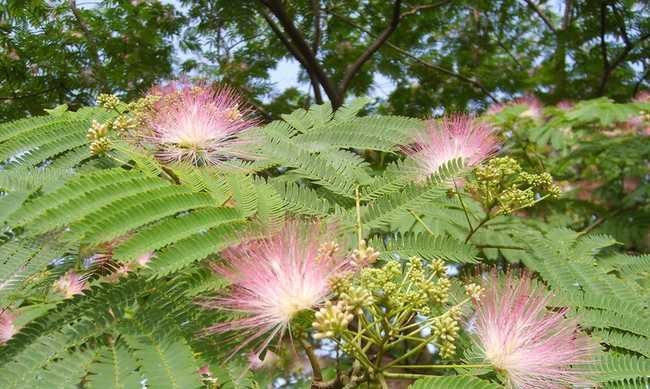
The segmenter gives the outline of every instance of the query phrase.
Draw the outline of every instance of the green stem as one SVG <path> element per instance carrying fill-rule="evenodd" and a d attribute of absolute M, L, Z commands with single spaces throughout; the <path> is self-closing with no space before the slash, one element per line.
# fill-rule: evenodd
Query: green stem
<path fill-rule="evenodd" d="M 385 377 L 391 378 L 406 379 L 416 379 L 434 377 L 440 377 L 438 376 L 424 374 L 402 373 L 396 373 L 384 372 L 381 374 Z"/>
<path fill-rule="evenodd" d="M 448 365 L 397 365 L 393 366 L 394 368 L 409 369 L 436 369 L 459 368 L 486 368 L 491 366 L 487 364 L 476 364 L 472 365 L 470 364 L 466 365 L 462 364 L 452 364 Z"/>
<path fill-rule="evenodd" d="M 410 209 L 407 210 L 411 213 L 411 214 L 424 228 L 430 235 L 435 236 L 434 232 L 424 223 L 420 217 L 418 217 L 414 211 Z"/>
<path fill-rule="evenodd" d="M 300 339 L 300 342 L 308 358 L 312 368 L 313 374 L 313 382 L 321 382 L 323 379 L 321 370 L 319 362 L 317 356 L 316 356 L 312 347 L 306 339 Z"/>
<path fill-rule="evenodd" d="M 518 246 L 498 245 L 475 245 L 477 248 L 482 249 L 490 249 L 488 248 L 497 249 L 502 249 L 521 250 L 526 250 L 526 248 Z"/>
<path fill-rule="evenodd" d="M 408 358 L 416 353 L 428 344 L 435 340 L 436 335 L 432 335 L 427 338 L 423 339 L 421 343 L 413 348 L 413 349 L 387 364 L 387 365 L 382 368 L 386 369 Z M 471 299 L 467 298 L 454 306 L 451 309 L 458 307 L 464 304 Z M 424 327 L 420 327 L 406 335 L 410 336 L 420 331 Z M 433 322 L 432 321 L 436 318 L 432 318 L 420 323 L 413 323 L 418 324 Z M 401 340 L 399 339 L 392 343 L 387 347 L 390 347 Z M 444 314 L 437 317 L 442 317 Z"/>
<path fill-rule="evenodd" d="M 361 220 L 360 201 L 359 187 L 358 185 L 355 189 L 355 203 L 357 222 L 357 229 L 358 241 L 359 249 L 361 249 L 361 242 L 363 239 L 362 224 Z"/>
<path fill-rule="evenodd" d="M 479 230 L 482 226 L 490 220 L 490 215 L 489 211 L 486 215 L 473 230 L 470 231 L 464 242 L 467 243 L 468 243 L 470 239 L 471 239 L 475 232 Z"/>
<path fill-rule="evenodd" d="M 378 377 L 377 377 L 382 389 L 389 389 L 389 386 L 387 384 L 385 379 L 383 375 L 378 375 Z"/>
<path fill-rule="evenodd" d="M 459 191 L 456 183 L 454 179 L 453 183 L 454 183 L 455 190 L 462 208 L 464 212 L 468 225 L 470 232 L 474 230 L 470 220 L 469 215 L 462 199 L 462 197 Z"/>
<path fill-rule="evenodd" d="M 357 354 L 355 359 L 361 363 L 364 367 L 370 371 L 374 370 L 375 367 L 373 365 L 368 359 L 364 350 L 358 345 L 354 339 L 352 339 L 344 333 L 342 336 L 346 340 L 348 344 L 352 345 L 355 350 Z M 370 343 L 367 344 L 370 345 Z"/>

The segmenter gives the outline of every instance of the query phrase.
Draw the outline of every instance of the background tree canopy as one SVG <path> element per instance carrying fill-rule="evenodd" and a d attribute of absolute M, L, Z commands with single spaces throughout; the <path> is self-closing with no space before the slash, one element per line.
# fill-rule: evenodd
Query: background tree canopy
<path fill-rule="evenodd" d="M 538 95 L 547 103 L 604 96 L 624 101 L 650 85 L 650 3 L 643 1 L 545 0 L 443 0 L 439 1 L 275 0 L 185 0 L 170 2 L 126 0 L 92 2 L 78 1 L 7 0 L 0 12 L 0 120 L 4 120 L 40 113 L 45 108 L 66 102 L 73 107 L 94 103 L 99 92 L 112 92 L 128 99 L 144 93 L 155 81 L 185 74 L 227 82 L 240 88 L 270 118 L 297 107 L 330 100 L 337 107 L 349 96 L 369 94 L 380 75 L 395 85 L 387 96 L 378 98 L 374 107 L 381 112 L 426 116 L 445 110 L 482 110 L 491 103 L 527 93 Z M 301 63 L 301 79 L 312 88 L 275 90 L 269 72 L 284 58 Z"/>

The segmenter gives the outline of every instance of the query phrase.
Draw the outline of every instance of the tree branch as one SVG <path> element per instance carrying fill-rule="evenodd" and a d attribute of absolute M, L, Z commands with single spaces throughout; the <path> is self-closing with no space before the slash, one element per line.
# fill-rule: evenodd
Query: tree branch
<path fill-rule="evenodd" d="M 294 58 L 296 58 L 301 65 L 307 70 L 307 63 L 302 55 L 293 44 L 268 13 L 264 8 L 260 11 L 267 23 L 271 28 L 274 33 L 280 40 Z M 317 104 L 322 104 L 323 102 L 318 81 L 311 72 L 307 71 L 307 73 L 310 78 L 311 85 L 315 92 L 315 99 Z"/>
<path fill-rule="evenodd" d="M 636 83 L 633 89 L 632 96 L 630 97 L 635 97 L 639 91 L 641 85 L 644 81 L 646 79 L 650 76 L 650 66 L 646 65 L 646 69 L 644 73 Z"/>
<path fill-rule="evenodd" d="M 392 16 L 388 26 L 363 53 L 359 56 L 355 62 L 348 66 L 346 71 L 339 85 L 339 89 L 341 97 L 341 101 L 337 101 L 336 104 L 338 106 L 343 103 L 342 99 L 351 81 L 361 68 L 365 62 L 367 62 L 370 58 L 387 40 L 396 29 L 400 20 L 401 0 L 395 0 Z"/>
<path fill-rule="evenodd" d="M 451 2 L 451 0 L 444 0 L 434 4 L 417 5 L 413 6 L 408 10 L 404 12 L 401 13 L 400 20 L 403 19 L 408 16 L 411 15 L 415 14 L 422 10 L 428 10 L 437 8 L 447 4 Z"/>
<path fill-rule="evenodd" d="M 0 96 L 0 100 L 17 100 L 26 98 L 35 97 L 52 91 L 56 90 L 60 88 L 60 86 L 56 86 L 58 87 L 53 87 L 43 90 L 23 95 L 5 96 Z"/>
<path fill-rule="evenodd" d="M 312 44 L 312 49 L 316 57 L 318 54 L 321 38 L 321 19 L 320 4 L 320 0 L 312 0 L 312 7 L 314 15 L 314 34 Z M 312 78 L 312 85 L 315 99 L 317 104 L 322 104 L 323 102 L 320 88 L 319 84 Z"/>
<path fill-rule="evenodd" d="M 609 76 L 609 63 L 607 50 L 607 46 L 605 38 L 606 30 L 606 3 L 602 1 L 600 9 L 600 41 L 601 51 L 603 63 L 603 74 L 599 88 L 597 93 L 599 96 L 602 92 Z"/>
<path fill-rule="evenodd" d="M 82 31 L 88 44 L 93 62 L 93 66 L 96 75 L 101 85 L 102 89 L 106 89 L 107 87 L 105 78 L 103 74 L 102 64 L 99 56 L 99 52 L 96 38 L 84 20 L 76 4 L 76 0 L 69 0 L 69 6 L 79 27 Z"/>
<path fill-rule="evenodd" d="M 640 36 L 636 41 L 628 45 L 626 45 L 619 55 L 610 62 L 607 59 L 606 47 L 603 40 L 602 29 L 601 32 L 601 46 L 603 51 L 604 61 L 604 70 L 599 87 L 597 91 L 597 95 L 603 95 L 608 81 L 613 71 L 624 62 L 627 57 L 634 49 L 637 45 L 650 38 L 650 32 Z"/>
<path fill-rule="evenodd" d="M 547 26 L 553 33 L 557 34 L 557 30 L 555 27 L 547 17 L 539 6 L 531 0 L 524 0 L 528 5 L 543 21 Z"/>
<path fill-rule="evenodd" d="M 288 14 L 281 0 L 258 0 L 265 6 L 275 15 L 281 25 L 291 41 L 297 52 L 299 52 L 304 61 L 303 65 L 308 73 L 322 86 L 325 92 L 332 103 L 339 100 L 338 92 L 333 84 L 322 68 L 318 63 L 315 55 L 305 40 L 304 36 L 297 30 L 292 20 Z"/>
<path fill-rule="evenodd" d="M 562 20 L 562 29 L 564 32 L 568 28 L 571 23 L 572 19 L 572 15 L 573 5 L 572 0 L 565 0 L 565 5 L 564 12 Z"/>
<path fill-rule="evenodd" d="M 395 45 L 388 40 L 384 43 L 389 47 L 401 54 L 411 59 L 419 64 L 430 68 L 452 77 L 456 78 L 473 86 L 478 89 L 494 102 L 499 102 L 479 81 L 474 80 L 448 69 L 442 67 L 421 59 L 413 55 L 407 51 Z M 330 14 L 340 19 L 351 26 L 360 30 L 373 37 L 372 33 L 348 18 L 337 13 L 329 9 L 325 10 Z"/>

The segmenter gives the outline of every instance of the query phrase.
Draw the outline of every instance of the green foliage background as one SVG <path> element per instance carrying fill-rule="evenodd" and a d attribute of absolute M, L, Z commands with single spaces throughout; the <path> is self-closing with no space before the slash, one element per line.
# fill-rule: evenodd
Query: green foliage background
<path fill-rule="evenodd" d="M 567 306 L 604 351 L 594 369 L 604 388 L 646 388 L 650 383 L 650 279 L 648 186 L 650 138 L 629 130 L 629 120 L 647 115 L 649 103 L 627 101 L 649 87 L 650 5 L 643 1 L 479 1 L 402 2 L 398 27 L 340 92 L 348 103 L 334 112 L 329 104 L 315 105 L 314 88 L 276 90 L 269 75 L 280 60 L 295 59 L 267 19 L 266 1 L 189 1 L 173 2 L 106 0 L 91 4 L 80 1 L 0 0 L 0 265 L 0 306 L 18 310 L 20 333 L 0 350 L 0 388 L 140 388 L 144 382 L 150 388 L 246 388 L 267 386 L 279 374 L 247 372 L 241 359 L 223 363 L 237 338 L 195 336 L 203 328 L 232 315 L 198 308 L 196 298 L 219 292 L 226 285 L 205 266 L 223 248 L 236 243 L 243 230 L 252 224 L 279 226 L 285 218 L 300 216 L 334 220 L 351 232 L 355 225 L 354 190 L 360 188 L 361 219 L 372 246 L 380 250 L 382 260 L 416 255 L 458 265 L 463 276 L 471 275 L 477 265 L 528 267 L 555 293 L 557 306 Z M 90 155 L 86 133 L 93 120 L 103 122 L 116 114 L 93 106 L 99 93 L 108 91 L 128 100 L 141 96 L 156 82 L 185 74 L 233 84 L 251 100 L 267 123 L 258 130 L 264 140 L 258 152 L 265 160 L 224 169 L 166 166 L 118 141 L 109 158 Z M 515 157 L 529 172 L 550 172 L 563 189 L 563 195 L 516 214 L 498 216 L 472 234 L 458 198 L 448 195 L 447 179 L 468 174 L 461 161 L 450 162 L 425 184 L 413 184 L 397 146 L 426 124 L 420 118 L 461 110 L 481 112 L 496 100 L 506 101 L 524 94 L 535 94 L 548 104 L 542 121 L 525 118 L 523 106 L 510 106 L 491 118 L 506 142 L 501 153 Z M 389 23 L 392 1 L 281 1 L 326 76 L 337 81 Z M 152 264 L 112 284 L 99 272 L 86 294 L 67 301 L 52 290 L 52 283 L 69 269 L 81 269 L 91 256 L 106 252 L 108 240 L 128 236 L 109 247 L 117 265 L 154 251 Z M 482 378 L 458 374 L 417 381 L 412 388 L 496 388 L 501 386 Z M 388 95 L 370 99 L 352 99 L 373 92 L 380 75 L 396 86 Z M 486 213 L 468 193 L 462 192 L 473 225 L 478 225 Z M 196 370 L 208 363 L 217 384 L 202 381 Z M 582 100 L 569 110 L 551 106 L 562 100 Z M 293 374 L 293 387 L 309 386 L 303 374 Z M 299 77 L 307 86 L 311 74 L 302 66 Z"/>
<path fill-rule="evenodd" d="M 195 299 L 216 292 L 226 285 L 205 266 L 207 260 L 218 260 L 218 250 L 235 243 L 244 227 L 254 222 L 273 227 L 290 215 L 334 219 L 353 236 L 356 220 L 354 189 L 361 188 L 361 222 L 384 259 L 417 255 L 426 260 L 441 258 L 471 275 L 475 264 L 527 266 L 555 292 L 557 306 L 568 306 L 586 330 L 605 350 L 594 367 L 599 381 L 607 388 L 646 388 L 650 373 L 649 266 L 647 233 L 649 221 L 647 167 L 650 139 L 627 131 L 609 137 L 605 131 L 623 127 L 622 122 L 650 108 L 647 103 L 619 104 L 603 99 L 582 102 L 567 111 L 549 107 L 542 122 L 521 115 L 524 106 L 511 106 L 492 118 L 507 137 L 504 149 L 531 171 L 549 170 L 560 182 L 570 182 L 560 200 L 547 200 L 523 214 L 497 216 L 472 235 L 457 197 L 448 195 L 448 179 L 464 174 L 463 163 L 453 160 L 423 185 L 410 182 L 408 161 L 400 162 L 395 148 L 425 124 L 421 120 L 395 116 L 356 116 L 368 100 L 357 100 L 334 113 L 327 104 L 297 111 L 258 129 L 265 140 L 258 151 L 266 159 L 233 169 L 160 165 L 156 160 L 118 143 L 108 157 L 91 157 L 85 135 L 92 120 L 103 120 L 116 115 L 99 108 L 84 108 L 74 113 L 61 107 L 46 115 L 1 124 L 0 140 L 3 234 L 0 249 L 0 305 L 19 307 L 21 331 L 0 350 L 0 380 L 3 388 L 136 388 L 144 382 L 151 388 L 198 388 L 204 385 L 196 371 L 208 362 L 220 388 L 258 388 L 276 375 L 246 372 L 238 359 L 223 364 L 237 338 L 195 336 L 208 325 L 232 317 L 229 313 L 201 309 Z M 107 241 L 126 234 L 127 238 L 116 245 L 111 253 L 119 265 L 152 250 L 157 254 L 150 264 L 113 284 L 101 276 L 92 278 L 90 291 L 65 301 L 52 290 L 52 283 L 68 269 L 78 268 Z M 498 388 L 498 384 L 462 374 L 417 381 L 412 388 Z M 478 203 L 465 191 L 462 195 L 474 227 L 486 216 Z M 577 195 L 581 184 L 597 179 L 601 188 L 585 198 Z M 624 189 L 623 180 L 639 176 L 635 190 Z M 415 221 L 411 212 L 417 213 L 427 228 Z"/>
<path fill-rule="evenodd" d="M 527 93 L 539 96 L 547 103 L 607 96 L 622 103 L 647 87 L 650 52 L 650 5 L 644 1 L 587 1 L 460 0 L 435 2 L 404 0 L 397 28 L 355 75 L 342 96 L 361 96 L 373 92 L 379 81 L 394 84 L 395 89 L 379 97 L 372 108 L 385 113 L 423 117 L 442 111 L 482 110 L 492 102 Z M 232 1 L 228 0 L 171 2 L 112 0 L 93 2 L 26 0 L 5 0 L 0 15 L 0 119 L 16 119 L 65 102 L 74 107 L 92 104 L 99 92 L 112 92 L 128 99 L 144 93 L 155 81 L 188 73 L 237 85 L 270 119 L 314 102 L 314 93 L 306 88 L 275 89 L 270 76 L 277 63 L 284 59 L 296 60 L 263 15 L 271 15 L 263 0 Z M 299 32 L 315 53 L 314 58 L 329 79 L 340 81 L 349 65 L 365 51 L 389 23 L 393 1 L 296 0 L 282 4 Z M 299 77 L 308 86 L 310 78 L 303 66 Z M 274 24 L 283 31 L 273 16 Z"/>

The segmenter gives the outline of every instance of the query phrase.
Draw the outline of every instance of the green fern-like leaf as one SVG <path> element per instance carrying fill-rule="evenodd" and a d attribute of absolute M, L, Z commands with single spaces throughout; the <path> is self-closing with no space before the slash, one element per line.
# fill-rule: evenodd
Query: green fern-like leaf
<path fill-rule="evenodd" d="M 113 208 L 107 212 L 110 216 L 98 222 L 89 218 L 70 228 L 74 231 L 78 228 L 85 231 L 85 241 L 92 244 L 96 244 L 114 239 L 136 228 L 164 217 L 198 208 L 209 207 L 213 205 L 213 200 L 209 195 L 201 193 L 178 193 L 174 191 L 166 195 L 126 207 L 122 211 L 113 212 Z"/>
<path fill-rule="evenodd" d="M 203 233 L 197 234 L 185 239 L 183 239 L 163 249 L 150 264 L 149 267 L 152 271 L 158 274 L 168 274 L 181 268 L 191 263 L 202 259 L 212 254 L 216 254 L 221 249 L 238 242 L 244 230 L 244 223 L 239 221 L 229 222 L 210 229 Z"/>
<path fill-rule="evenodd" d="M 141 385 L 142 377 L 137 370 L 139 366 L 137 364 L 131 353 L 121 340 L 117 342 L 112 342 L 105 348 L 101 350 L 97 359 L 89 368 L 88 382 L 86 385 L 88 389 L 126 389 L 137 388 Z"/>
<path fill-rule="evenodd" d="M 114 258 L 126 261 L 133 260 L 146 253 L 155 251 L 163 247 L 215 227 L 219 225 L 237 220 L 243 221 L 241 214 L 237 210 L 230 208 L 204 208 L 184 215 L 176 216 L 167 218 L 152 226 L 141 230 L 128 240 L 115 249 L 114 254 Z"/>
<path fill-rule="evenodd" d="M 466 244 L 453 238 L 442 236 L 438 236 L 434 237 L 428 234 L 415 234 L 399 235 L 393 238 L 384 241 L 376 238 L 370 241 L 371 246 L 381 251 L 383 258 L 393 257 L 396 255 L 402 258 L 407 258 L 413 256 L 418 256 L 427 260 L 441 259 L 455 263 L 475 263 L 478 252 L 472 245 Z"/>
<path fill-rule="evenodd" d="M 503 389 L 503 386 L 470 376 L 449 376 L 445 377 L 435 377 L 420 379 L 408 387 L 411 389 Z"/>
<path fill-rule="evenodd" d="M 610 353 L 602 356 L 594 367 L 594 370 L 597 371 L 596 376 L 599 382 L 605 382 L 646 379 L 650 376 L 650 359 L 624 355 L 614 355 Z"/>
<path fill-rule="evenodd" d="M 594 330 L 591 335 L 600 341 L 616 348 L 629 350 L 645 356 L 646 358 L 650 358 L 650 338 L 635 335 L 614 330 L 609 331 L 603 330 Z"/>

